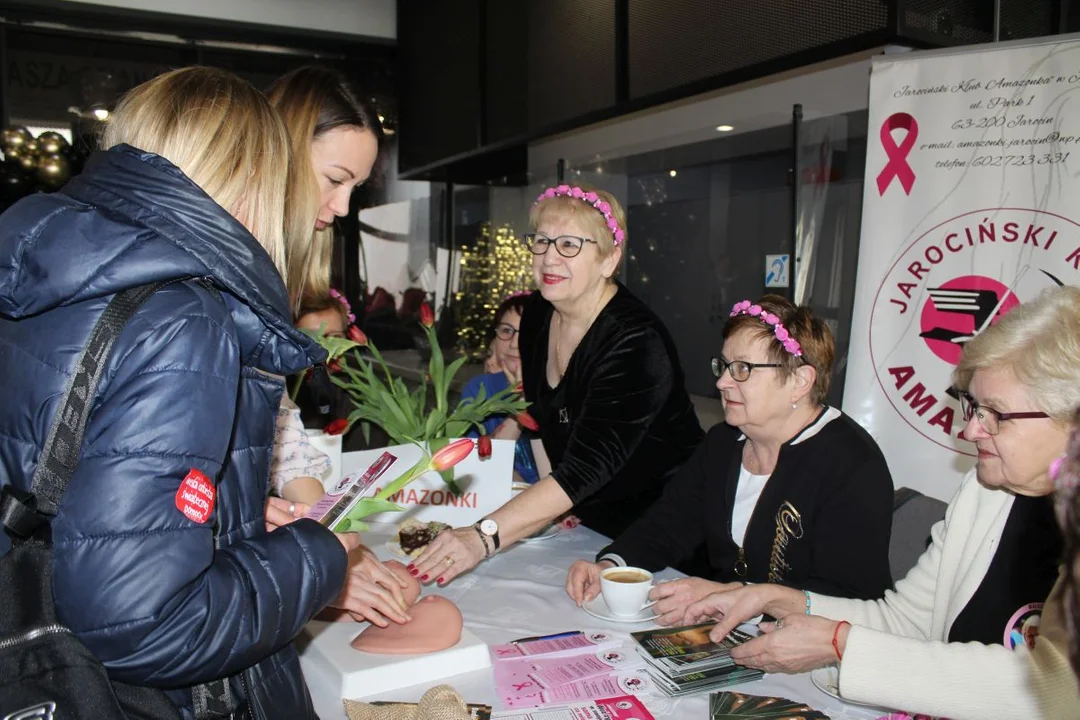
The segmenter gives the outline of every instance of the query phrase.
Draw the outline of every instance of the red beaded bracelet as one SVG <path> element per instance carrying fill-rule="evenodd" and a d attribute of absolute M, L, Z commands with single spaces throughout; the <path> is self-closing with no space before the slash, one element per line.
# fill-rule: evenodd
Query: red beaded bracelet
<path fill-rule="evenodd" d="M 840 649 L 839 650 L 838 636 L 840 629 L 843 625 L 852 625 L 847 621 L 840 621 L 835 628 L 832 640 L 832 645 L 837 656 L 838 660 L 842 661 L 842 655 Z"/>

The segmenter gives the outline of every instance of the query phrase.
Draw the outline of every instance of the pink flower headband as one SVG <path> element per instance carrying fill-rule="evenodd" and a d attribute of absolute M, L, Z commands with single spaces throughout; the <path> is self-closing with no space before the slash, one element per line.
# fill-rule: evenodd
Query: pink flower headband
<path fill-rule="evenodd" d="M 756 317 L 773 328 L 775 337 L 783 346 L 786 351 L 796 357 L 802 357 L 801 345 L 787 330 L 781 323 L 777 316 L 764 310 L 760 305 L 753 304 L 747 299 L 734 305 L 728 317 L 733 317 L 744 314 Z"/>
<path fill-rule="evenodd" d="M 340 302 L 345 308 L 349 324 L 354 324 L 356 320 L 356 316 L 352 313 L 351 306 L 342 293 L 335 289 L 331 288 L 329 292 L 332 297 Z"/>
<path fill-rule="evenodd" d="M 566 185 L 560 185 L 554 188 L 549 188 L 537 198 L 536 203 L 559 196 L 564 196 L 582 200 L 598 210 L 604 217 L 608 228 L 613 234 L 615 247 L 619 245 L 625 240 L 625 232 L 619 227 L 618 222 L 615 218 L 610 204 L 599 198 L 596 192 L 586 191 L 579 187 Z"/>
<path fill-rule="evenodd" d="M 1077 485 L 1077 478 L 1064 470 L 1068 459 L 1067 453 L 1055 459 L 1051 464 L 1049 470 L 1049 478 L 1054 481 L 1057 488 L 1060 491 L 1074 489 Z"/>

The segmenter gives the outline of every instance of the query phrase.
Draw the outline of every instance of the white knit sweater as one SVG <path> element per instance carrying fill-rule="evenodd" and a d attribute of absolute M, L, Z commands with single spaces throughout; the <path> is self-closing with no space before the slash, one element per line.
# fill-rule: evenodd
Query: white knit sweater
<path fill-rule="evenodd" d="M 945 519 L 932 528 L 932 544 L 912 570 L 881 600 L 865 602 L 811 594 L 812 613 L 852 623 L 840 669 L 840 695 L 855 701 L 960 720 L 1080 720 L 1080 691 L 1067 659 L 1067 635 L 1063 625 L 1060 580 L 1046 600 L 1035 650 L 977 643 L 946 643 L 951 625 L 973 595 L 988 570 L 1015 496 L 1001 490 L 991 490 L 979 484 L 973 471 L 966 476 L 948 508 Z"/>

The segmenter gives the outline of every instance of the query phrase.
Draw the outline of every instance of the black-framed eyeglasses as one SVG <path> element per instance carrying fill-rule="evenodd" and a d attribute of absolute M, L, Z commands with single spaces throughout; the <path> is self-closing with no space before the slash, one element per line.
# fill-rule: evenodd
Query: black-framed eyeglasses
<path fill-rule="evenodd" d="M 495 328 L 495 336 L 501 340 L 510 341 L 520 330 L 506 323 L 500 323 Z"/>
<path fill-rule="evenodd" d="M 1004 413 L 979 404 L 969 392 L 958 392 L 964 422 L 968 422 L 973 416 L 977 418 L 979 424 L 988 435 L 996 435 L 1000 430 L 1000 424 L 1005 421 L 1020 419 L 1036 419 L 1049 417 L 1048 413 L 1031 411 L 1027 412 Z"/>
<path fill-rule="evenodd" d="M 777 368 L 782 366 L 777 363 L 754 363 L 743 361 L 736 361 L 728 362 L 722 358 L 718 357 L 711 358 L 711 368 L 715 377 L 720 378 L 725 369 L 736 382 L 744 382 L 749 379 L 752 371 L 756 368 Z"/>
<path fill-rule="evenodd" d="M 587 242 L 596 244 L 595 240 L 588 238 L 567 235 L 551 238 L 535 233 L 529 233 L 524 236 L 525 244 L 534 255 L 542 255 L 546 254 L 550 246 L 554 245 L 559 255 L 568 258 L 576 257 Z"/>

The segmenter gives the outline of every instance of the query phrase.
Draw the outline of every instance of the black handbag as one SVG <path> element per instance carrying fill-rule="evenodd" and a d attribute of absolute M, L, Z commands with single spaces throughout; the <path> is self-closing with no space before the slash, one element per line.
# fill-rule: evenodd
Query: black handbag
<path fill-rule="evenodd" d="M 104 666 L 58 619 L 53 599 L 50 525 L 80 458 L 84 433 L 96 389 L 112 349 L 126 323 L 149 297 L 173 280 L 136 287 L 116 294 L 107 306 L 92 331 L 63 396 L 39 460 L 30 492 L 18 490 L 6 482 L 0 490 L 0 520 L 13 548 L 0 558 L 0 720 L 180 720 L 180 711 L 162 690 L 119 683 L 110 679 Z M 195 687 L 193 691 L 197 719 L 241 717 L 226 679 Z"/>

